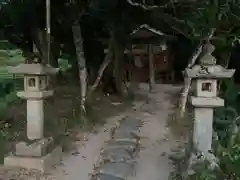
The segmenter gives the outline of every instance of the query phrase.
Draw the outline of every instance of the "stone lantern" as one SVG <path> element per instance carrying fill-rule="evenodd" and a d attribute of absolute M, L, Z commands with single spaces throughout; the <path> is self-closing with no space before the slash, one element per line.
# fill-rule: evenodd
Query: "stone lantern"
<path fill-rule="evenodd" d="M 8 69 L 10 73 L 17 74 L 24 74 L 24 90 L 16 93 L 21 99 L 26 99 L 27 103 L 27 138 L 31 141 L 30 143 L 22 142 L 17 143 L 14 154 L 4 158 L 4 164 L 7 166 L 18 166 L 29 169 L 36 169 L 44 172 L 51 165 L 55 164 L 57 159 L 60 160 L 60 158 L 55 157 L 60 157 L 61 151 L 62 153 L 61 147 L 53 148 L 53 138 L 44 138 L 44 99 L 53 95 L 53 91 L 48 89 L 48 82 L 49 76 L 57 73 L 58 69 L 47 66 L 40 64 L 21 64 L 15 67 L 9 67 Z M 47 151 L 47 150 L 51 149 L 51 152 Z"/>
<path fill-rule="evenodd" d="M 56 68 L 46 67 L 40 64 L 21 64 L 15 67 L 9 67 L 9 72 L 13 73 L 14 74 L 23 74 L 24 76 L 24 91 L 16 92 L 19 97 L 27 100 L 27 136 L 29 140 L 34 140 L 43 138 L 43 127 L 44 119 L 43 104 L 43 100 L 48 97 L 53 95 L 53 91 L 51 90 L 47 90 L 48 81 L 48 77 L 49 75 L 53 75 L 57 73 L 57 72 Z"/>
<path fill-rule="evenodd" d="M 216 59 L 212 56 L 212 52 L 213 52 L 215 48 L 212 44 L 206 44 L 203 49 L 205 53 L 200 60 L 200 64 L 195 66 L 191 68 L 186 68 L 186 75 L 190 78 L 196 79 L 196 86 L 194 94 L 190 99 L 190 103 L 194 106 L 194 120 L 193 143 L 194 147 L 197 151 L 206 155 L 210 152 L 212 148 L 213 122 L 213 110 L 217 107 L 224 106 L 224 100 L 218 97 L 217 96 L 217 86 L 218 80 L 226 78 L 231 78 L 236 70 L 230 69 L 226 69 L 220 65 L 216 65 Z"/>

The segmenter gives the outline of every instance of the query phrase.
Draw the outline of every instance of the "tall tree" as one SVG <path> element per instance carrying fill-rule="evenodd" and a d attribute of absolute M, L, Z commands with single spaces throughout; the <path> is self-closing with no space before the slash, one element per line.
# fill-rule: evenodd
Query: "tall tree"
<path fill-rule="evenodd" d="M 81 16 L 85 10 L 87 2 L 73 0 L 71 1 L 70 2 L 70 16 L 72 23 L 72 27 L 73 39 L 76 51 L 76 55 L 78 63 L 78 69 L 80 82 L 81 94 L 81 99 L 80 108 L 82 115 L 83 120 L 84 118 L 84 124 L 86 124 L 87 123 L 85 101 L 86 103 L 87 85 L 87 73 L 86 62 L 83 45 L 83 40 L 80 21 Z"/>

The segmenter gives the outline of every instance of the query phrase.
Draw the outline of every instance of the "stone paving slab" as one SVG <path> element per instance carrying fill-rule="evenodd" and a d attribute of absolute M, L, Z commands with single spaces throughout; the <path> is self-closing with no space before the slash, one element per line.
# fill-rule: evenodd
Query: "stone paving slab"
<path fill-rule="evenodd" d="M 127 163 L 122 162 L 118 163 L 107 163 L 103 165 L 99 168 L 99 173 L 103 174 L 104 175 L 108 175 L 116 177 L 123 179 L 125 179 L 133 174 L 134 170 L 134 164 L 132 163 Z"/>
<path fill-rule="evenodd" d="M 124 179 L 117 177 L 109 175 L 101 174 L 99 174 L 95 176 L 90 180 L 124 180 Z"/>
<path fill-rule="evenodd" d="M 132 132 L 136 134 L 140 133 L 139 132 L 139 127 L 137 126 L 127 126 L 127 123 L 123 123 L 125 124 L 119 124 L 121 125 L 117 128 L 116 128 L 114 132 L 117 130 L 123 130 Z"/>
<path fill-rule="evenodd" d="M 120 122 L 120 126 L 131 127 L 131 128 L 140 127 L 142 126 L 142 121 L 136 118 L 132 117 L 128 117 L 126 118 L 121 121 Z"/>
<path fill-rule="evenodd" d="M 108 141 L 107 140 L 106 145 L 104 149 L 106 150 L 113 149 L 121 148 L 125 149 L 129 152 L 133 152 L 131 153 L 135 152 L 138 147 L 138 144 L 134 142 L 126 141 L 117 141 L 113 139 Z"/>
<path fill-rule="evenodd" d="M 123 141 L 136 142 L 139 140 L 139 137 L 135 134 L 129 131 L 123 130 L 116 130 L 112 137 L 112 139 L 114 139 L 119 141 Z"/>
<path fill-rule="evenodd" d="M 113 131 L 111 135 L 112 136 L 110 140 L 106 142 L 106 145 L 100 153 L 100 157 L 98 161 L 98 167 L 94 174 L 98 174 L 91 180 L 98 180 L 96 179 L 105 180 L 124 180 L 128 177 L 132 175 L 134 171 L 134 158 L 137 152 L 139 145 L 139 139 L 138 135 L 139 131 L 139 127 L 142 126 L 142 122 L 136 118 L 130 117 L 132 118 L 128 117 L 120 121 L 119 125 Z"/>
<path fill-rule="evenodd" d="M 133 157 L 132 156 L 129 152 L 122 148 L 117 148 L 119 149 L 115 149 L 105 150 L 101 153 L 100 158 L 105 162 L 115 162 L 113 163 L 122 162 L 128 162 L 133 161 Z"/>
<path fill-rule="evenodd" d="M 119 128 L 115 129 L 116 130 L 112 133 L 115 134 L 121 132 L 130 134 L 129 133 L 136 135 L 134 136 L 138 136 L 138 135 L 140 131 L 139 127 L 134 127 L 120 126 Z"/>

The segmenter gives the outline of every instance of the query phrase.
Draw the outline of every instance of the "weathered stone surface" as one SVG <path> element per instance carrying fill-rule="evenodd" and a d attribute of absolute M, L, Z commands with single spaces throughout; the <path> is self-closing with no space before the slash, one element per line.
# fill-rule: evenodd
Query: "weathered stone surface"
<path fill-rule="evenodd" d="M 104 175 L 108 175 L 113 176 L 120 178 L 125 179 L 129 176 L 133 174 L 134 166 L 135 165 L 130 163 L 126 163 L 120 162 L 122 163 L 110 163 L 104 164 L 101 168 L 100 166 L 99 173 L 100 173 Z"/>
<path fill-rule="evenodd" d="M 126 141 L 137 142 L 135 141 L 139 140 L 139 137 L 135 133 L 130 130 L 132 129 L 118 128 L 120 129 L 116 129 L 112 137 L 114 139 Z"/>
<path fill-rule="evenodd" d="M 39 157 L 43 156 L 47 154 L 48 150 L 52 149 L 54 142 L 53 138 L 50 138 L 46 139 L 42 139 L 33 143 L 29 144 L 25 142 L 20 142 L 16 144 L 16 148 L 15 155 L 20 156 L 35 157 Z"/>
<path fill-rule="evenodd" d="M 110 140 L 106 142 L 108 144 L 105 146 L 105 150 L 116 149 L 121 148 L 127 150 L 128 152 L 132 152 L 136 151 L 138 144 L 136 142 L 124 141 L 117 141 L 113 139 L 111 140 Z"/>
<path fill-rule="evenodd" d="M 60 163 L 62 156 L 62 148 L 60 147 L 56 147 L 53 151 L 45 156 L 41 157 L 29 157 L 13 156 L 11 155 L 4 158 L 4 166 L 13 167 L 19 167 L 24 168 L 30 170 L 38 170 L 42 172 L 43 173 L 48 172 L 46 171 L 50 169 L 50 167 L 56 164 Z"/>
<path fill-rule="evenodd" d="M 38 99 L 35 97 L 33 97 L 33 99 L 29 97 L 24 97 L 27 98 L 27 135 L 28 139 L 33 140 L 35 140 L 42 139 L 44 135 L 44 104 L 43 99 Z M 31 94 L 32 91 L 26 92 L 28 91 L 24 91 L 25 94 Z M 19 96 L 19 91 L 18 94 Z"/>
<path fill-rule="evenodd" d="M 120 128 L 115 129 L 114 133 L 119 132 L 117 131 L 127 132 L 131 132 L 136 135 L 138 135 L 140 131 L 139 127 L 135 127 L 127 126 L 123 125 L 123 126 L 118 127 Z"/>
<path fill-rule="evenodd" d="M 105 162 L 115 162 L 113 163 L 120 162 L 126 162 L 133 161 L 133 159 L 130 153 L 125 150 L 126 149 L 119 148 L 117 149 L 104 150 L 101 154 L 101 159 Z"/>
<path fill-rule="evenodd" d="M 90 180 L 124 180 L 124 179 L 117 177 L 109 175 L 101 174 L 99 174 L 95 176 Z"/>
<path fill-rule="evenodd" d="M 213 109 L 211 108 L 205 108 L 201 107 L 203 108 L 195 108 L 194 111 L 194 116 L 195 114 L 194 121 L 193 142 L 194 146 L 197 150 L 201 152 L 206 153 L 210 150 L 211 150 L 212 144 L 212 135 L 213 130 L 212 126 L 213 118 Z"/>
<path fill-rule="evenodd" d="M 117 131 L 115 130 L 119 130 L 124 131 L 122 130 L 132 132 L 135 134 L 138 134 L 139 132 L 139 127 L 135 126 L 136 127 L 128 126 L 124 124 L 125 125 L 120 125 L 120 127 L 114 130 Z"/>
<path fill-rule="evenodd" d="M 142 121 L 138 119 L 131 117 L 127 117 L 127 118 L 121 121 L 120 124 L 120 128 L 122 126 L 129 127 L 133 128 L 133 129 L 137 127 L 141 127 L 142 125 Z"/>
<path fill-rule="evenodd" d="M 122 137 L 118 136 L 120 137 L 115 137 L 114 140 L 121 142 L 123 141 L 137 143 L 139 142 L 139 140 L 133 137 L 129 137 L 125 136 L 126 137 Z"/>

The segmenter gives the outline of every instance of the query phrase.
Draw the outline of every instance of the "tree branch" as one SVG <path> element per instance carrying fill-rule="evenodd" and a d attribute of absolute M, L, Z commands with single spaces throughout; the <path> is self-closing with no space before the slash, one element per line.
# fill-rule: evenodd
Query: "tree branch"
<path fill-rule="evenodd" d="M 134 2 L 131 0 L 127 0 L 128 3 L 133 6 L 143 8 L 141 9 L 148 10 L 152 10 L 161 8 L 165 8 L 168 7 L 168 6 L 173 4 L 174 3 L 178 2 L 178 0 L 173 1 L 173 0 L 164 5 L 159 6 L 155 5 L 151 6 L 148 6 L 143 3 L 140 3 Z"/>
<path fill-rule="evenodd" d="M 182 95 L 180 101 L 180 115 L 183 117 L 185 110 L 187 99 L 188 96 L 191 83 L 191 78 L 185 77 L 184 80 L 184 85 L 181 95 Z M 193 54 L 189 61 L 188 66 L 187 64 L 187 68 L 192 68 L 192 67 L 195 63 L 198 58 L 202 52 L 203 46 L 202 42 L 201 42 L 197 49 Z M 216 28 L 213 28 L 210 33 L 209 36 L 205 39 L 208 41 L 212 38 L 216 30 Z"/>
<path fill-rule="evenodd" d="M 99 84 L 105 70 L 112 60 L 113 58 L 113 50 L 112 43 L 110 42 L 107 54 L 106 55 L 103 62 L 102 63 L 98 71 L 98 74 L 96 79 L 94 83 L 90 88 L 89 86 L 88 95 L 90 95 L 94 90 L 95 92 L 95 90 Z"/>

